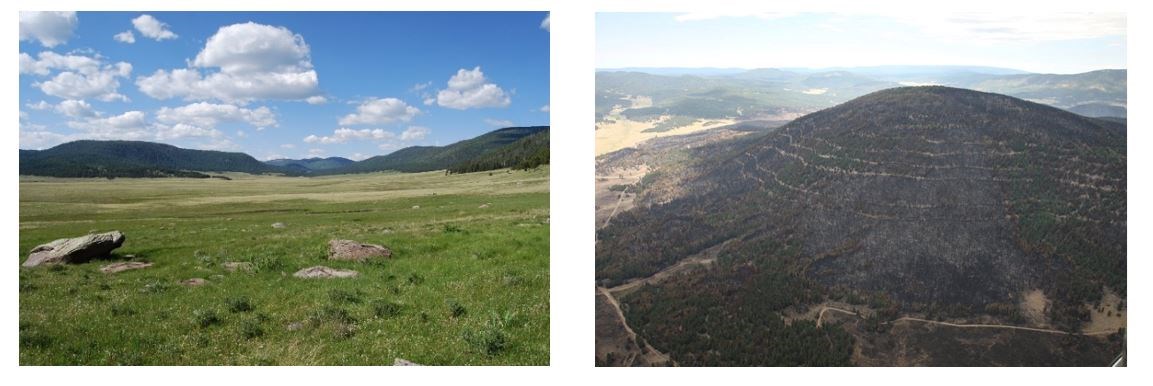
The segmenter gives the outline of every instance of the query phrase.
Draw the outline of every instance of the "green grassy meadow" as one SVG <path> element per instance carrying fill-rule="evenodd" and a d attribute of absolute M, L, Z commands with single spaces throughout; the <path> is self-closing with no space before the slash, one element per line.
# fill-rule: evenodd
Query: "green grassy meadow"
<path fill-rule="evenodd" d="M 427 365 L 548 365 L 549 357 L 549 168 L 530 171 L 499 171 L 446 176 L 442 173 L 348 175 L 307 178 L 228 174 L 232 179 L 65 179 L 21 176 L 20 183 L 20 242 L 17 265 L 24 261 L 32 247 L 56 239 L 119 229 L 127 238 L 111 259 L 73 265 L 44 266 L 19 269 L 19 362 L 23 365 L 391 365 L 396 357 Z M 384 245 L 394 250 L 392 259 L 364 263 L 327 261 L 327 241 L 336 238 Z M 292 276 L 297 270 L 318 265 L 360 271 L 360 277 L 341 279 L 299 279 Z M 114 274 L 100 273 L 99 266 L 125 260 L 153 262 L 153 267 Z M 251 262 L 251 272 L 225 270 L 224 262 Z M 191 287 L 179 283 L 189 278 L 205 278 L 207 285 Z"/>

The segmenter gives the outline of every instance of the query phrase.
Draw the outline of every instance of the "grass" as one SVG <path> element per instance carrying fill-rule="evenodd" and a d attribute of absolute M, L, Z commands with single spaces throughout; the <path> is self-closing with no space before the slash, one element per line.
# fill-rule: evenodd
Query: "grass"
<path fill-rule="evenodd" d="M 127 239 L 110 261 L 132 260 L 154 262 L 150 268 L 107 275 L 97 271 L 107 260 L 67 266 L 20 268 L 20 365 L 385 365 L 399 357 L 427 365 L 545 365 L 549 363 L 549 226 L 548 167 L 539 170 L 445 176 L 441 173 L 385 174 L 301 178 L 230 175 L 234 180 L 146 179 L 87 180 L 21 177 L 19 264 L 33 246 L 60 238 L 113 230 L 122 230 Z M 327 261 L 327 242 L 334 237 L 388 246 L 393 250 L 393 259 L 363 263 Z M 315 265 L 360 271 L 358 278 L 297 280 L 291 273 Z M 226 271 L 224 262 L 249 262 L 253 270 Z M 208 284 L 184 287 L 179 281 L 202 277 Z M 514 315 L 512 324 L 492 315 Z"/>

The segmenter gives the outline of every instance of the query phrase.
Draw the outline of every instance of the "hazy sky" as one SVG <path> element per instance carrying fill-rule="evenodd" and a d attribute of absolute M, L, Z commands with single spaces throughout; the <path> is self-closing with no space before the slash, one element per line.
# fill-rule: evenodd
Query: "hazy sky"
<path fill-rule="evenodd" d="M 119 12 L 25 13 L 20 14 L 20 148 L 38 149 L 77 139 L 112 139 L 157 141 L 184 147 L 245 152 L 259 159 L 340 156 L 359 159 L 414 145 L 444 145 L 510 125 L 549 125 L 549 26 L 546 12 L 357 12 L 222 12 Z"/>
<path fill-rule="evenodd" d="M 1126 20 L 1123 14 L 1079 14 L 1071 13 L 1016 15 L 996 14 L 933 14 L 875 15 L 823 13 L 695 14 L 658 13 L 599 13 L 596 18 L 596 64 L 598 68 L 643 67 L 727 67 L 750 68 L 781 67 L 839 67 L 885 65 L 974 65 L 1004 67 L 1042 73 L 1075 73 L 1106 68 L 1126 68 Z"/>

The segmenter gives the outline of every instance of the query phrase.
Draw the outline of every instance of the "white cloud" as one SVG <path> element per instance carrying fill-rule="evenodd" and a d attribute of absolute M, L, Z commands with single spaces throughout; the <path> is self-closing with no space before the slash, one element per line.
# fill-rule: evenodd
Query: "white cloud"
<path fill-rule="evenodd" d="M 1014 41 L 1025 42 L 1054 41 L 1097 38 L 1111 36 L 1124 36 L 1126 32 L 1126 16 L 1122 13 L 1040 13 L 1032 14 L 976 13 L 928 14 L 896 16 L 896 20 L 919 27 L 928 34 L 945 39 L 979 42 Z"/>
<path fill-rule="evenodd" d="M 192 137 L 201 137 L 218 138 L 222 137 L 222 133 L 218 129 L 203 127 L 191 124 L 182 123 L 178 123 L 173 125 L 157 125 L 155 136 L 157 140 L 167 140 Z"/>
<path fill-rule="evenodd" d="M 53 70 L 61 70 L 83 72 L 91 72 L 100 70 L 102 65 L 102 61 L 96 58 L 80 55 L 61 55 L 51 51 L 43 51 L 35 58 L 26 53 L 20 53 L 20 74 L 33 74 L 43 76 L 50 75 Z"/>
<path fill-rule="evenodd" d="M 698 12 L 696 13 L 689 13 L 677 15 L 674 19 L 679 22 L 684 22 L 708 20 L 723 18 L 755 18 L 765 20 L 773 20 L 786 18 L 796 16 L 796 13 L 766 12 Z"/>
<path fill-rule="evenodd" d="M 178 35 L 169 30 L 167 24 L 160 21 L 148 14 L 144 14 L 132 20 L 132 23 L 136 30 L 140 32 L 145 37 L 159 41 L 169 39 L 176 39 Z"/>
<path fill-rule="evenodd" d="M 286 149 L 294 149 L 296 145 L 292 144 L 283 144 L 279 147 Z"/>
<path fill-rule="evenodd" d="M 412 141 L 421 140 L 425 138 L 432 131 L 428 128 L 419 126 L 410 126 L 401 134 L 400 139 L 403 141 Z"/>
<path fill-rule="evenodd" d="M 398 121 L 402 121 L 407 122 L 421 112 L 418 108 L 410 106 L 401 100 L 394 98 L 379 98 L 375 99 L 370 99 L 360 104 L 357 108 L 356 113 L 349 114 L 339 120 L 339 125 L 379 124 L 383 124 Z"/>
<path fill-rule="evenodd" d="M 45 47 L 51 48 L 64 43 L 71 37 L 76 27 L 78 20 L 75 12 L 25 12 L 21 11 L 19 17 L 19 33 L 21 41 L 37 41 Z"/>
<path fill-rule="evenodd" d="M 49 148 L 58 144 L 77 139 L 72 136 L 46 131 L 42 126 L 30 127 L 21 125 L 20 136 L 19 140 L 21 149 L 37 149 L 37 150 Z"/>
<path fill-rule="evenodd" d="M 120 115 L 103 118 L 92 118 L 76 121 L 71 121 L 66 124 L 73 129 L 86 131 L 75 138 L 100 139 L 143 140 L 154 137 L 153 133 L 149 130 L 145 113 L 138 111 L 129 111 Z"/>
<path fill-rule="evenodd" d="M 84 118 L 95 117 L 99 115 L 92 107 L 90 104 L 82 100 L 64 100 L 55 107 L 55 111 L 71 118 Z"/>
<path fill-rule="evenodd" d="M 313 148 L 308 150 L 308 155 L 311 157 L 320 157 L 322 156 L 326 153 L 324 149 L 318 148 Z"/>
<path fill-rule="evenodd" d="M 496 119 L 487 118 L 482 121 L 491 126 L 498 127 L 508 127 L 515 126 L 513 122 L 509 120 Z"/>
<path fill-rule="evenodd" d="M 461 69 L 448 80 L 448 89 L 439 91 L 436 98 L 437 104 L 443 107 L 462 110 L 473 108 L 496 107 L 507 107 L 511 101 L 509 96 L 496 84 L 489 83 L 478 65 L 472 70 Z"/>
<path fill-rule="evenodd" d="M 327 98 L 323 96 L 318 95 L 316 96 L 312 96 L 305 99 L 305 102 L 312 105 L 318 105 L 325 104 L 329 101 L 328 100 Z"/>
<path fill-rule="evenodd" d="M 98 58 L 81 55 L 61 55 L 50 51 L 40 52 L 36 60 L 26 53 L 20 53 L 20 73 L 48 76 L 55 70 L 62 70 L 50 79 L 31 84 L 46 94 L 65 99 L 88 99 L 93 98 L 105 101 L 128 101 L 127 97 L 118 93 L 119 79 L 129 77 L 133 68 L 131 64 L 124 62 L 105 64 Z"/>
<path fill-rule="evenodd" d="M 540 28 L 551 32 L 550 27 L 551 12 L 546 17 L 540 24 Z"/>
<path fill-rule="evenodd" d="M 114 40 L 124 43 L 131 44 L 135 43 L 135 36 L 131 30 L 129 30 L 117 34 L 113 36 Z"/>
<path fill-rule="evenodd" d="M 271 99 L 286 100 L 306 100 L 317 95 L 318 77 L 311 64 L 309 47 L 301 36 L 283 27 L 276 27 L 249 22 L 222 27 L 212 36 L 190 64 L 195 67 L 186 69 L 158 70 L 151 75 L 138 78 L 136 83 L 141 92 L 158 99 L 181 98 L 196 100 L 215 99 L 231 103 L 246 103 L 253 100 Z M 206 75 L 201 73 L 201 69 L 220 69 Z"/>
<path fill-rule="evenodd" d="M 348 159 L 350 159 L 354 161 L 361 161 L 370 157 L 369 156 L 358 152 L 357 152 L 348 157 Z"/>
<path fill-rule="evenodd" d="M 253 109 L 244 108 L 233 105 L 200 102 L 174 108 L 164 107 L 157 111 L 156 115 L 157 121 L 169 125 L 186 124 L 209 129 L 215 129 L 219 124 L 227 122 L 237 122 L 246 123 L 260 129 L 277 125 L 276 115 L 267 107 L 261 107 Z"/>
<path fill-rule="evenodd" d="M 431 81 L 427 81 L 429 82 L 415 84 L 411 89 L 411 91 L 418 92 L 423 90 L 431 86 L 433 82 Z"/>
<path fill-rule="evenodd" d="M 42 100 L 36 103 L 31 103 L 25 104 L 25 106 L 34 110 L 45 110 L 50 109 L 54 107 L 53 105 L 45 101 Z"/>
<path fill-rule="evenodd" d="M 335 144 L 340 144 L 345 143 L 351 140 L 371 140 L 375 141 L 395 139 L 397 134 L 381 129 L 361 129 L 359 130 L 347 128 L 340 128 L 335 129 L 332 136 L 325 136 L 309 135 L 302 140 L 306 143 Z"/>
<path fill-rule="evenodd" d="M 539 109 L 540 112 L 550 112 L 550 105 L 546 104 Z"/>

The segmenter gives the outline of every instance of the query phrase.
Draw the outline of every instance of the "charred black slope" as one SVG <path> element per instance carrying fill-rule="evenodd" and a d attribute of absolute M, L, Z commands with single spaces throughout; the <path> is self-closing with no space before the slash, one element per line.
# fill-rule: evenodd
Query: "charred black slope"
<path fill-rule="evenodd" d="M 678 280 L 640 293 L 635 301 L 638 323 L 661 340 L 662 318 L 706 319 L 694 314 L 691 302 L 705 305 L 701 312 L 751 318 L 749 308 L 775 309 L 849 295 L 871 298 L 875 309 L 962 317 L 1014 306 L 1022 290 L 1042 287 L 1054 303 L 1049 316 L 1061 328 L 1075 329 L 1086 315 L 1082 305 L 1099 299 L 1104 285 L 1124 294 L 1126 261 L 1125 128 L 1121 124 L 1093 119 L 1006 96 L 944 87 L 886 89 L 801 118 L 740 149 L 698 162 L 696 178 L 683 182 L 685 194 L 667 203 L 627 212 L 598 234 L 597 284 L 611 286 L 630 278 L 647 276 L 699 251 L 732 239 L 705 277 Z M 678 297 L 688 299 L 673 307 L 667 302 Z M 703 343 L 703 352 L 717 348 Z M 696 286 L 686 291 L 673 285 Z M 680 308 L 674 315 L 660 311 Z"/>
<path fill-rule="evenodd" d="M 82 140 L 63 144 L 42 151 L 20 150 L 20 174 L 63 177 L 209 177 L 198 171 L 228 171 L 252 173 L 291 173 L 291 170 L 265 164 L 244 153 L 184 149 L 165 144 L 137 141 L 104 141 Z"/>

